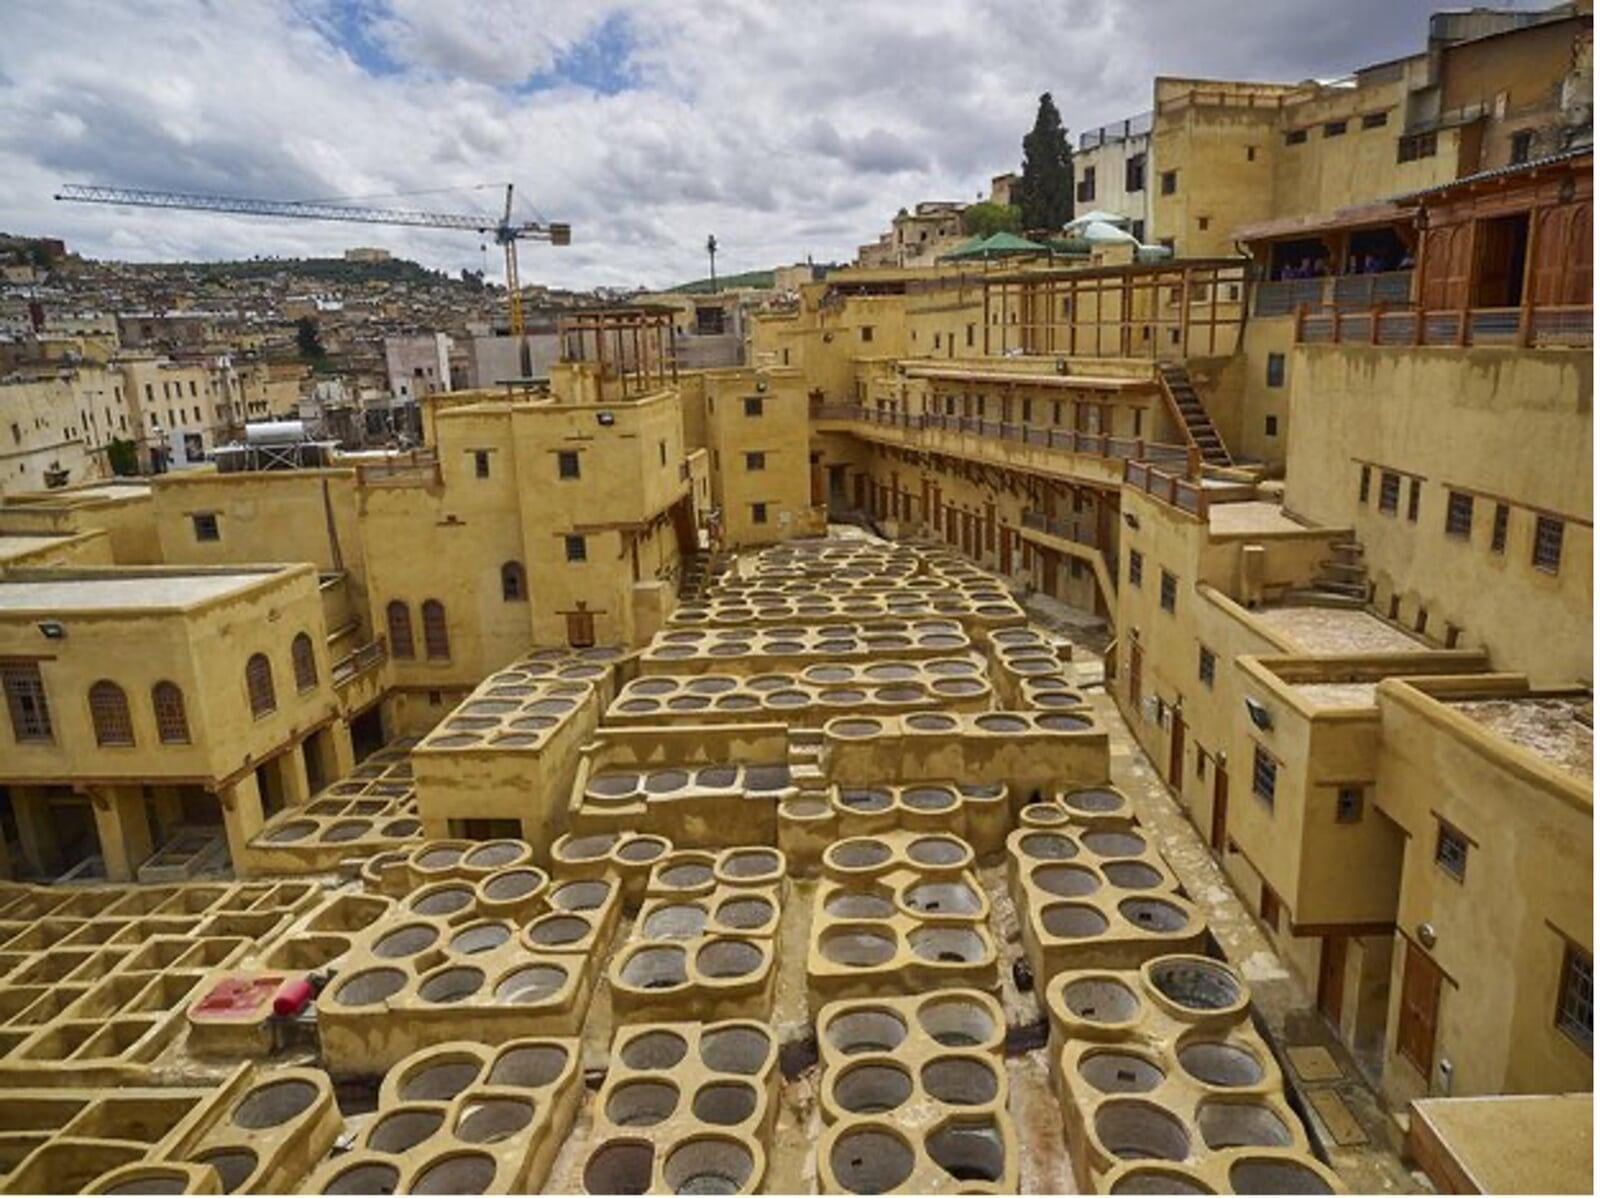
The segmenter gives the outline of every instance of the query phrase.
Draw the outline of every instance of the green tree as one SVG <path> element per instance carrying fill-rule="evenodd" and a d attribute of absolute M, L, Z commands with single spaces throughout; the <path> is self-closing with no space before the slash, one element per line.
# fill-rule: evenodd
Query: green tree
<path fill-rule="evenodd" d="M 1073 217 L 1073 170 L 1071 148 L 1058 111 L 1049 92 L 1041 95 L 1034 128 L 1023 140 L 1023 163 L 1018 196 L 1023 227 L 1029 230 L 1058 230 Z"/>
<path fill-rule="evenodd" d="M 968 236 L 987 237 L 999 232 L 1017 232 L 1021 226 L 1021 210 L 1015 205 L 1002 205 L 986 201 L 970 205 L 962 211 L 962 229 Z"/>
<path fill-rule="evenodd" d="M 113 474 L 119 477 L 138 475 L 138 462 L 137 447 L 133 441 L 122 438 L 114 437 L 108 446 L 107 455 Z"/>
<path fill-rule="evenodd" d="M 314 317 L 306 316 L 299 318 L 296 324 L 296 340 L 300 357 L 318 362 L 326 356 L 326 350 L 321 341 L 319 325 Z"/>

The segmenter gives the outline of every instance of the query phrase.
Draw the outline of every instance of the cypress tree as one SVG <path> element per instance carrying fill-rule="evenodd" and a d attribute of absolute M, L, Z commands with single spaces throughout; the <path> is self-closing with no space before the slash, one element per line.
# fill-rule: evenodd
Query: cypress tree
<path fill-rule="evenodd" d="M 1071 148 L 1058 111 L 1050 94 L 1041 95 L 1034 128 L 1023 139 L 1023 164 L 1018 197 L 1024 229 L 1057 231 L 1073 217 L 1073 170 Z"/>

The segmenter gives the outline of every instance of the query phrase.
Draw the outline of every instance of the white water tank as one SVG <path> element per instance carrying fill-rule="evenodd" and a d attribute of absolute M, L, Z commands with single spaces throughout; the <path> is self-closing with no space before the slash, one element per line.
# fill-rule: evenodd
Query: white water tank
<path fill-rule="evenodd" d="M 308 439 L 304 422 L 299 420 L 284 420 L 280 421 L 266 421 L 247 424 L 245 428 L 246 444 L 259 446 L 296 444 Z"/>

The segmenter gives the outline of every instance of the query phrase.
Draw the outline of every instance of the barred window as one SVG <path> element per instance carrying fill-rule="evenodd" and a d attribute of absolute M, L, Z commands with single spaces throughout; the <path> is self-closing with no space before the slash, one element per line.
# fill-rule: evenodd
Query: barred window
<path fill-rule="evenodd" d="M 1502 503 L 1497 503 L 1494 514 L 1490 547 L 1492 552 L 1498 554 L 1504 554 L 1507 542 L 1509 515 L 1509 506 Z"/>
<path fill-rule="evenodd" d="M 103 745 L 131 746 L 135 743 L 130 710 L 126 695 L 120 686 L 108 680 L 101 680 L 92 685 L 88 693 L 89 706 L 97 743 Z"/>
<path fill-rule="evenodd" d="M 1566 949 L 1563 962 L 1556 1022 L 1558 1028 L 1577 1043 L 1585 1052 L 1592 1053 L 1593 981 L 1593 955 L 1570 943 Z"/>
<path fill-rule="evenodd" d="M 1139 551 L 1130 549 L 1128 558 L 1129 578 L 1130 585 L 1137 586 L 1142 585 L 1142 555 Z"/>
<path fill-rule="evenodd" d="M 15 739 L 19 742 L 47 742 L 53 740 L 53 731 L 47 699 L 38 665 L 32 662 L 0 664 L 0 679 L 3 683 L 7 705 Z"/>
<path fill-rule="evenodd" d="M 1160 585 L 1160 606 L 1170 613 L 1175 611 L 1177 601 L 1178 581 L 1176 577 L 1166 570 L 1162 570 Z"/>
<path fill-rule="evenodd" d="M 1446 531 L 1447 535 L 1470 538 L 1473 516 L 1473 496 L 1464 492 L 1450 491 L 1447 506 Z"/>
<path fill-rule="evenodd" d="M 424 647 L 427 658 L 431 660 L 448 660 L 450 656 L 449 636 L 445 609 L 443 604 L 434 598 L 423 602 L 421 609 Z"/>
<path fill-rule="evenodd" d="M 1379 510 L 1386 514 L 1393 515 L 1397 513 L 1398 509 L 1400 486 L 1400 479 L 1399 475 L 1389 471 L 1384 471 L 1380 478 Z"/>
<path fill-rule="evenodd" d="M 1271 807 L 1275 802 L 1275 792 L 1278 763 L 1260 747 L 1255 747 L 1252 776 L 1252 791 Z"/>
<path fill-rule="evenodd" d="M 1561 559 L 1564 528 L 1564 522 L 1558 519 L 1541 515 L 1537 517 L 1533 549 L 1533 563 L 1537 568 L 1555 574 L 1559 569 Z"/>
<path fill-rule="evenodd" d="M 1464 880 L 1470 843 L 1462 833 L 1447 823 L 1440 821 L 1436 844 L 1435 861 L 1444 871 L 1459 881 Z"/>
<path fill-rule="evenodd" d="M 164 744 L 190 744 L 190 738 L 182 689 L 170 681 L 157 682 L 152 689 L 151 698 L 159 740 Z"/>
<path fill-rule="evenodd" d="M 314 648 L 310 636 L 303 631 L 295 637 L 291 644 L 291 656 L 297 691 L 303 693 L 316 688 L 318 677 Z"/>
<path fill-rule="evenodd" d="M 1200 682 L 1209 688 L 1214 686 L 1216 661 L 1215 654 L 1204 646 L 1200 646 L 1199 651 L 1198 675 Z"/>
<path fill-rule="evenodd" d="M 391 655 L 397 659 L 406 660 L 414 660 L 415 654 L 411 617 L 408 606 L 404 601 L 396 599 L 389 602 L 386 609 L 386 617 Z"/>
<path fill-rule="evenodd" d="M 248 696 L 252 713 L 255 718 L 261 718 L 273 712 L 276 708 L 275 692 L 270 661 L 264 654 L 257 653 L 248 658 L 245 674 Z"/>
<path fill-rule="evenodd" d="M 1368 501 L 1370 492 L 1371 468 L 1363 464 L 1360 471 L 1359 494 L 1359 502 L 1365 505 Z"/>

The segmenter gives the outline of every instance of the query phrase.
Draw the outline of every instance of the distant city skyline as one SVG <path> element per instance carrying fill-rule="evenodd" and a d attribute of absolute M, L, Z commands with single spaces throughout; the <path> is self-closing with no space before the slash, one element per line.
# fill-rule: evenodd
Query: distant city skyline
<path fill-rule="evenodd" d="M 503 181 L 515 181 L 524 214 L 573 224 L 571 248 L 526 247 L 523 280 L 565 287 L 666 286 L 705 275 L 705 236 L 717 234 L 721 274 L 804 260 L 849 260 L 900 208 L 924 199 L 973 200 L 995 174 L 1014 169 L 1040 92 L 1052 91 L 1072 134 L 1147 110 L 1155 74 L 1294 81 L 1421 51 L 1435 0 L 1356 0 L 1334 5 L 1293 0 L 1246 8 L 1220 0 L 1065 0 L 1041 6 L 978 2 L 777 5 L 729 0 L 689 8 L 623 0 L 583 5 L 356 0 L 210 5 L 150 0 L 113 6 L 70 1 L 9 11 L 0 63 L 0 231 L 61 238 L 85 255 L 134 261 L 336 255 L 351 245 L 376 245 L 434 268 L 503 274 L 499 251 L 468 234 L 60 204 L 50 198 L 62 182 L 86 182 L 270 198 L 394 197 L 385 204 L 453 211 L 496 210 Z"/>

